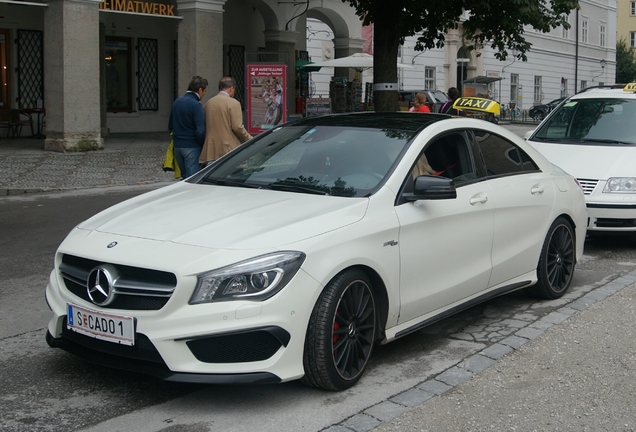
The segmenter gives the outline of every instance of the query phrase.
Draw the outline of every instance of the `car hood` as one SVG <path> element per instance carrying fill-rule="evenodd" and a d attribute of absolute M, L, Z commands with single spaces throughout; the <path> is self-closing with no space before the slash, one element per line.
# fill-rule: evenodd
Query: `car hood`
<path fill-rule="evenodd" d="M 349 198 L 311 195 L 298 193 L 182 183 L 131 199 L 101 212 L 79 225 L 80 229 L 140 238 L 211 248 L 249 249 L 276 248 L 341 228 L 360 220 L 365 214 L 368 204 L 368 198 Z"/>
<path fill-rule="evenodd" d="M 554 164 L 558 166 L 571 175 L 578 178 L 601 180 L 606 180 L 611 177 L 626 176 L 635 177 L 634 160 L 636 160 L 636 146 L 609 146 L 543 143 L 534 140 L 528 142 Z"/>

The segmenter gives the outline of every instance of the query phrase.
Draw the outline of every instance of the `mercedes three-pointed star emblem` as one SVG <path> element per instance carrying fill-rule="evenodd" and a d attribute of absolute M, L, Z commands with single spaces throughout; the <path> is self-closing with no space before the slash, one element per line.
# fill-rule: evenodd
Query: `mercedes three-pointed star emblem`
<path fill-rule="evenodd" d="M 88 296 L 93 303 L 100 306 L 104 306 L 108 305 L 114 301 L 116 292 L 114 285 L 119 275 L 114 267 L 109 265 L 101 265 L 92 269 L 87 280 L 87 292 Z"/>

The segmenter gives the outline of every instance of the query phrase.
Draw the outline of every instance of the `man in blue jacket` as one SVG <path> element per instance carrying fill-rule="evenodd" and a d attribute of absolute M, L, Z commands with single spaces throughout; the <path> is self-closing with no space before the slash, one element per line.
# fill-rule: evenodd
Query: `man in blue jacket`
<path fill-rule="evenodd" d="M 170 115 L 168 128 L 172 135 L 174 146 L 174 155 L 182 174 L 183 178 L 189 177 L 199 171 L 199 159 L 205 136 L 205 122 L 203 109 L 201 102 L 208 85 L 208 80 L 195 75 L 191 80 L 186 93 L 174 101 Z"/>

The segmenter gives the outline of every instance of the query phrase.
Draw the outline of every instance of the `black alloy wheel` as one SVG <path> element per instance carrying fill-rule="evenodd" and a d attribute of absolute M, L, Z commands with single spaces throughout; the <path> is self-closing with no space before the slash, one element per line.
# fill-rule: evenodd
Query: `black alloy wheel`
<path fill-rule="evenodd" d="M 304 363 L 305 375 L 302 380 L 306 384 L 328 390 L 344 390 L 354 385 L 362 376 L 372 352 L 377 330 L 377 309 L 375 295 L 368 277 L 361 270 L 348 270 L 335 277 L 327 286 L 318 300 L 311 315 L 305 340 Z"/>
<path fill-rule="evenodd" d="M 539 260 L 537 271 L 538 280 L 537 284 L 525 290 L 535 296 L 545 299 L 554 299 L 562 297 L 568 289 L 572 280 L 575 266 L 575 237 L 572 225 L 564 217 L 559 217 L 551 226 L 544 242 Z"/>

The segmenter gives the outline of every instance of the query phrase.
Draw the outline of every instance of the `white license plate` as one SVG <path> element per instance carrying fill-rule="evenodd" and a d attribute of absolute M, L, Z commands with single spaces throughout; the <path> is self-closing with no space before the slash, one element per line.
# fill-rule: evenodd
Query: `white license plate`
<path fill-rule="evenodd" d="M 133 317 L 110 314 L 96 311 L 72 304 L 67 304 L 67 327 L 72 330 L 79 333 L 102 340 L 130 346 L 134 345 L 135 322 Z"/>

